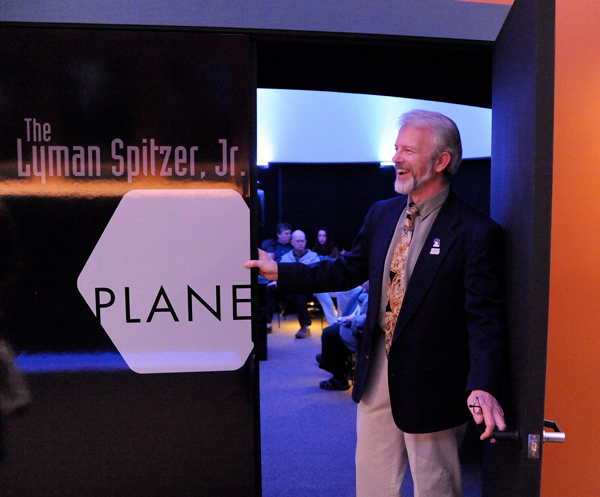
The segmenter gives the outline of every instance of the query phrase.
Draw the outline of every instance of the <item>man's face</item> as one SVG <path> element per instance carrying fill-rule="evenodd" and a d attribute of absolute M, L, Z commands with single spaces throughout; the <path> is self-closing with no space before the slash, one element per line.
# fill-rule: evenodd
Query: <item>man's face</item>
<path fill-rule="evenodd" d="M 291 235 L 291 229 L 287 229 L 282 231 L 282 232 L 277 234 L 278 242 L 283 245 L 286 245 L 290 243 Z"/>
<path fill-rule="evenodd" d="M 304 234 L 305 233 L 299 233 L 295 232 L 292 237 L 291 239 L 291 243 L 294 250 L 299 253 L 304 251 L 305 250 L 306 242 L 306 238 Z"/>
<path fill-rule="evenodd" d="M 400 130 L 395 145 L 396 152 L 392 159 L 396 168 L 395 190 L 401 194 L 412 194 L 421 190 L 430 182 L 435 175 L 435 171 L 433 166 L 432 155 L 434 148 L 434 134 L 432 130 L 404 126 Z"/>

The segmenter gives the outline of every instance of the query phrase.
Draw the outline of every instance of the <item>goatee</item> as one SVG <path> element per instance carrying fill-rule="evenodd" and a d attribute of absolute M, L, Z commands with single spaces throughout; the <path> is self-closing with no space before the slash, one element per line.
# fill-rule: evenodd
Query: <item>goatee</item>
<path fill-rule="evenodd" d="M 407 181 L 401 181 L 399 177 L 396 177 L 394 186 L 395 190 L 398 194 L 402 194 L 406 195 L 411 193 L 414 189 L 416 185 L 416 180 L 413 176 Z"/>

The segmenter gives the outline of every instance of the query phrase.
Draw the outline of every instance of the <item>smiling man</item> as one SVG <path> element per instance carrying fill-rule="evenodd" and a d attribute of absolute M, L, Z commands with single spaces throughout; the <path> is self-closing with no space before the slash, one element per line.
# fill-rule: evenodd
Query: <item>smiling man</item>
<path fill-rule="evenodd" d="M 454 174 L 458 168 L 462 154 L 462 149 L 460 141 L 453 141 L 451 136 L 447 137 L 447 145 L 444 136 L 438 138 L 433 130 L 429 128 L 415 127 L 406 124 L 400 128 L 395 145 L 396 152 L 393 158 L 397 173 L 395 184 L 395 190 L 401 194 L 411 194 L 412 200 L 416 203 L 444 189 L 447 183 L 447 177 Z M 410 120 L 410 116 L 406 115 L 403 119 Z"/>
<path fill-rule="evenodd" d="M 504 415 L 496 397 L 501 384 L 504 347 L 503 243 L 501 228 L 494 222 L 456 197 L 447 180 L 458 169 L 462 156 L 460 135 L 454 121 L 438 113 L 416 109 L 401 116 L 394 160 L 396 171 L 395 188 L 403 196 L 376 203 L 370 210 L 350 252 L 345 257 L 308 266 L 303 264 L 276 264 L 261 252 L 258 261 L 247 261 L 246 267 L 259 267 L 263 277 L 276 280 L 283 292 L 318 292 L 350 289 L 369 279 L 371 290 L 365 326 L 357 354 L 353 398 L 358 404 L 357 422 L 356 485 L 358 496 L 398 496 L 409 463 L 416 496 L 462 496 L 462 488 L 459 452 L 469 415 L 484 428 L 481 439 L 490 437 L 495 427 L 505 429 Z"/>

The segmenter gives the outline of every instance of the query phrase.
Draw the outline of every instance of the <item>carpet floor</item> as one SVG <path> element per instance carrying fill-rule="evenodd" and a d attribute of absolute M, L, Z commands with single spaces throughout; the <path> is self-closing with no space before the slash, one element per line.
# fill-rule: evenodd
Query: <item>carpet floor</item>
<path fill-rule="evenodd" d="M 278 324 L 277 318 L 273 319 L 273 331 L 268 336 L 268 359 L 260 363 L 261 437 L 262 451 L 262 484 L 264 497 L 350 497 L 355 495 L 354 465 L 356 405 L 351 398 L 351 391 L 325 391 L 319 387 L 319 382 L 332 376 L 318 367 L 315 357 L 321 351 L 321 320 L 313 320 L 310 337 L 303 339 L 295 339 L 294 335 L 299 328 L 297 319 L 292 314 Z M 481 493 L 481 464 L 476 444 L 474 449 L 467 454 L 467 462 L 463 461 L 463 474 L 464 496 L 479 497 Z M 413 493 L 411 475 L 407 474 L 402 490 L 403 497 L 411 497 Z M 471 447 L 468 439 L 464 445 Z"/>

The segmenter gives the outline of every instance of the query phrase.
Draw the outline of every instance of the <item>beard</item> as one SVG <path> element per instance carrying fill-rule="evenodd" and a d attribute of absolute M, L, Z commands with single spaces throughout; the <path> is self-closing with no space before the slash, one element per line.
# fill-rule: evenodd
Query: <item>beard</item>
<path fill-rule="evenodd" d="M 406 195 L 410 194 L 423 184 L 430 180 L 433 177 L 434 173 L 433 163 L 432 163 L 426 174 L 419 178 L 416 178 L 412 169 L 410 171 L 410 179 L 402 180 L 400 176 L 396 175 L 394 186 L 395 191 L 400 194 Z"/>
<path fill-rule="evenodd" d="M 396 177 L 394 187 L 395 191 L 400 194 L 408 195 L 414 190 L 417 185 L 417 180 L 413 177 L 406 181 L 402 181 L 397 175 Z"/>

